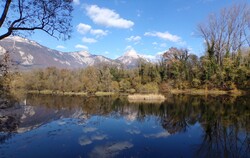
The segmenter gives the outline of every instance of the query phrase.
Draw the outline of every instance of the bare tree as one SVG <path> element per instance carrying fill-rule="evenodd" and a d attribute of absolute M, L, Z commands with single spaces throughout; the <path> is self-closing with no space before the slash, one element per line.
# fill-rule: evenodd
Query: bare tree
<path fill-rule="evenodd" d="M 25 33 L 31 33 L 35 30 L 41 30 L 52 36 L 56 38 L 65 40 L 69 38 L 72 31 L 71 21 L 72 19 L 72 11 L 73 9 L 72 4 L 72 0 L 0 0 L 0 3 L 2 14 L 0 18 L 0 28 L 6 28 L 6 32 L 0 35 L 0 40 L 11 35 L 21 34 L 20 30 L 21 31 L 25 31 Z"/>
<path fill-rule="evenodd" d="M 205 40 L 206 50 L 210 58 L 211 57 L 215 57 L 217 63 L 221 65 L 224 56 L 230 53 L 234 56 L 234 54 L 238 52 L 245 46 L 250 46 L 250 8 L 249 4 L 246 3 L 242 4 L 236 4 L 228 8 L 223 8 L 219 14 L 211 14 L 206 22 L 198 25 L 197 30 L 199 35 Z"/>

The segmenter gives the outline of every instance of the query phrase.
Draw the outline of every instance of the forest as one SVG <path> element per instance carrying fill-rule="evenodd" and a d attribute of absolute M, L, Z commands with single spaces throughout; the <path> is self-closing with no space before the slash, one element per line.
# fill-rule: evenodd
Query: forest
<path fill-rule="evenodd" d="M 50 67 L 45 69 L 39 69 L 26 72 L 21 72 L 15 73 L 7 71 L 8 65 L 4 64 L 9 62 L 1 62 L 1 89 L 21 89 L 27 91 L 38 91 L 49 90 L 53 92 L 83 92 L 91 94 L 98 92 L 147 93 L 167 92 L 173 89 L 183 90 L 188 89 L 225 90 L 250 89 L 250 9 L 249 5 L 243 4 L 238 4 L 221 10 L 218 14 L 212 14 L 202 23 L 198 24 L 196 29 L 197 35 L 203 39 L 205 51 L 203 55 L 199 57 L 191 53 L 188 49 L 182 48 L 171 47 L 163 54 L 161 59 L 156 63 L 149 63 L 142 60 L 138 62 L 138 67 L 131 69 L 125 69 L 121 67 L 115 67 L 103 64 L 97 67 L 89 67 L 82 69 L 73 70 L 67 69 L 58 69 L 54 67 Z M 7 57 L 2 60 L 7 60 Z"/>
<path fill-rule="evenodd" d="M 9 85 L 11 89 L 36 90 L 36 91 L 49 90 L 53 92 L 84 92 L 92 94 L 98 92 L 112 92 L 135 93 L 150 93 L 167 92 L 172 89 L 188 89 L 192 88 L 213 90 L 217 89 L 221 90 L 250 89 L 250 50 L 245 50 L 236 54 L 234 58 L 232 55 L 224 57 L 220 66 L 214 58 L 206 55 L 199 58 L 193 54 L 188 54 L 189 51 L 175 48 L 170 48 L 163 56 L 162 60 L 155 64 L 141 61 L 136 68 L 131 69 L 127 69 L 105 65 L 101 65 L 97 67 L 90 66 L 84 69 L 73 70 L 65 69 L 59 69 L 52 67 L 15 74 L 15 77 L 10 77 L 11 78 Z"/>

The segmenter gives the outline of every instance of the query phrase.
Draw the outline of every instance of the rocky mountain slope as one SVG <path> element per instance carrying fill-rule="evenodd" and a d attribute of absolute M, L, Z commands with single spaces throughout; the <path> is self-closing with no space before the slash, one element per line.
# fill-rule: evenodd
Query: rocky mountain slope
<path fill-rule="evenodd" d="M 3 56 L 6 51 L 8 51 L 10 55 L 12 62 L 16 65 L 18 65 L 18 68 L 22 70 L 38 68 L 44 68 L 54 66 L 58 68 L 72 68 L 70 69 L 79 68 L 84 68 L 88 66 L 94 66 L 102 64 L 106 64 L 118 66 L 123 66 L 127 68 L 134 67 L 138 65 L 138 61 L 142 60 L 146 61 L 150 61 L 150 59 L 138 54 L 133 50 L 128 51 L 124 55 L 120 57 L 115 60 L 110 59 L 101 55 L 97 55 L 91 54 L 87 51 L 71 52 L 62 52 L 55 50 L 50 49 L 35 42 L 21 37 L 16 36 L 12 36 L 0 41 L 0 56 Z"/>

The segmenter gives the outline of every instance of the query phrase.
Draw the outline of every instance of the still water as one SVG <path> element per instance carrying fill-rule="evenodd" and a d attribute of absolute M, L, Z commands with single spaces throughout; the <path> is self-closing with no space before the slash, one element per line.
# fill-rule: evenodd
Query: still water
<path fill-rule="evenodd" d="M 34 95 L 30 95 L 23 99 L 12 103 L 12 107 L 5 109 L 0 109 L 0 157 L 3 158 L 51 158 L 60 158 L 107 157 L 183 157 L 250 157 L 250 98 L 247 96 L 240 97 L 224 96 L 217 97 L 211 96 L 195 96 L 181 95 L 169 96 L 165 102 L 160 104 L 140 103 L 129 103 L 125 97 L 74 97 Z"/>

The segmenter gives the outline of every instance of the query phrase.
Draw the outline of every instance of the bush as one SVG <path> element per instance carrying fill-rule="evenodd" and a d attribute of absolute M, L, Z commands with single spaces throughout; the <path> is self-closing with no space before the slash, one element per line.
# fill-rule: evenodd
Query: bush
<path fill-rule="evenodd" d="M 192 87 L 197 88 L 199 88 L 201 84 L 201 81 L 198 79 L 194 78 L 192 81 Z"/>
<path fill-rule="evenodd" d="M 112 81 L 111 86 L 111 91 L 114 92 L 119 92 L 120 87 L 119 89 L 119 83 L 116 81 Z"/>
<path fill-rule="evenodd" d="M 174 87 L 178 89 L 186 89 L 190 88 L 190 83 L 188 81 L 176 80 L 175 82 L 175 86 Z"/>
<path fill-rule="evenodd" d="M 173 81 L 169 80 L 169 81 L 161 83 L 159 86 L 160 93 L 161 92 L 166 93 L 170 91 L 172 88 L 173 90 Z"/>
<path fill-rule="evenodd" d="M 148 83 L 144 85 L 142 85 L 139 91 L 141 93 L 158 93 L 159 89 L 159 88 L 157 84 L 158 83 L 150 82 L 152 83 Z"/>
<path fill-rule="evenodd" d="M 126 92 L 127 90 L 131 88 L 131 84 L 128 80 L 124 79 L 122 79 L 119 83 L 120 89 L 122 92 Z"/>
<path fill-rule="evenodd" d="M 236 90 L 237 88 L 237 87 L 235 83 L 231 81 L 227 81 L 226 84 L 227 88 L 230 90 Z"/>

